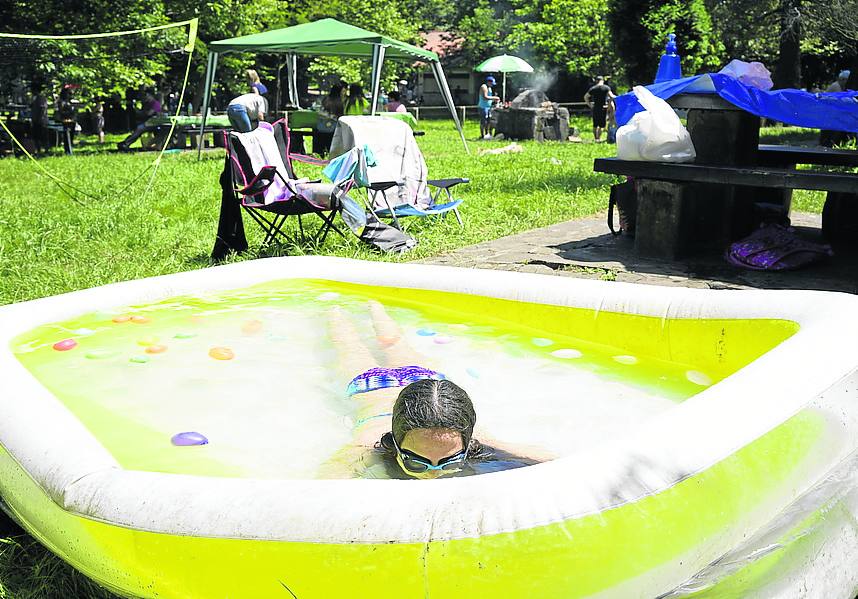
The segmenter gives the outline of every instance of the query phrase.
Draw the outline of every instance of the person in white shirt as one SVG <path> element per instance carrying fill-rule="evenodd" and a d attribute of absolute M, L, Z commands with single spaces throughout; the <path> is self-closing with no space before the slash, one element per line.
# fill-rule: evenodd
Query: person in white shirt
<path fill-rule="evenodd" d="M 251 131 L 254 127 L 254 123 L 264 121 L 267 110 L 267 103 L 264 95 L 255 92 L 244 94 L 233 99 L 229 104 L 227 108 L 227 115 L 231 124 L 236 131 L 244 133 Z"/>

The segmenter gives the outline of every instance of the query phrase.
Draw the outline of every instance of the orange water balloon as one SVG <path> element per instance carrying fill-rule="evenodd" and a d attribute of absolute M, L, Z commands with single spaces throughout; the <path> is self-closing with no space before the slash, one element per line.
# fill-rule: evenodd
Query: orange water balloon
<path fill-rule="evenodd" d="M 112 318 L 112 322 L 117 323 L 123 323 L 127 322 L 131 320 L 131 316 L 127 315 L 119 315 L 121 316 L 116 316 Z"/>
<path fill-rule="evenodd" d="M 218 346 L 219 347 L 214 347 L 209 350 L 208 355 L 212 358 L 218 360 L 231 360 L 235 357 L 234 353 L 231 349 L 226 347 Z"/>
<path fill-rule="evenodd" d="M 145 324 L 149 322 L 150 322 L 150 318 L 140 315 L 134 315 L 130 317 L 130 321 L 136 324 Z"/>
<path fill-rule="evenodd" d="M 168 348 L 166 345 L 158 344 L 153 344 L 146 347 L 145 352 L 148 354 L 158 354 L 166 352 Z"/>
<path fill-rule="evenodd" d="M 261 331 L 263 327 L 262 321 L 256 319 L 252 319 L 244 322 L 241 326 L 241 330 L 243 334 L 250 335 L 255 334 Z"/>

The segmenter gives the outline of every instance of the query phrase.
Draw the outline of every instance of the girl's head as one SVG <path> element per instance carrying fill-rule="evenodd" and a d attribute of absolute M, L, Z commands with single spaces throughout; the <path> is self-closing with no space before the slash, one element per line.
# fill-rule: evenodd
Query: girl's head
<path fill-rule="evenodd" d="M 260 78 L 256 70 L 252 69 L 246 69 L 246 75 L 248 80 L 251 85 L 255 83 L 260 83 Z"/>
<path fill-rule="evenodd" d="M 343 86 L 340 84 L 333 84 L 329 91 L 329 97 L 333 99 L 340 99 L 342 95 Z"/>
<path fill-rule="evenodd" d="M 358 83 L 354 83 L 349 85 L 349 97 L 354 99 L 358 98 L 362 98 L 363 92 L 362 86 Z"/>
<path fill-rule="evenodd" d="M 401 96 L 398 91 L 390 91 L 388 95 L 388 98 L 392 101 L 396 101 L 396 102 L 400 101 L 401 97 Z"/>
<path fill-rule="evenodd" d="M 392 431 L 389 435 L 389 443 L 396 454 L 399 465 L 408 474 L 417 478 L 435 478 L 462 468 L 472 444 L 472 435 L 476 420 L 476 415 L 472 402 L 464 390 L 448 380 L 423 379 L 406 386 L 400 393 L 394 405 L 392 415 Z"/>

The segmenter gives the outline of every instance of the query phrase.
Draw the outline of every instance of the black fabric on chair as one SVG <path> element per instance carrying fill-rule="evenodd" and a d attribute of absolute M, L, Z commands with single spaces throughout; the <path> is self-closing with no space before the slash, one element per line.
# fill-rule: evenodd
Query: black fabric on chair
<path fill-rule="evenodd" d="M 233 133 L 226 136 L 227 158 L 221 177 L 222 199 L 217 239 L 212 254 L 212 260 L 223 260 L 230 251 L 243 252 L 247 247 L 240 207 L 264 230 L 265 236 L 262 243 L 263 247 L 276 240 L 294 241 L 283 228 L 289 217 L 296 217 L 298 224 L 298 237 L 302 243 L 310 239 L 321 244 L 325 241 L 330 230 L 343 234 L 333 221 L 339 208 L 339 199 L 333 188 L 325 199 L 328 205 L 324 208 L 315 205 L 299 194 L 287 200 L 264 204 L 264 193 L 276 178 L 280 178 L 286 186 L 293 190 L 297 189 L 292 181 L 296 178 L 287 152 L 288 131 L 283 123 L 275 123 L 275 139 L 287 173 L 282 173 L 272 166 L 267 166 L 254 173 L 250 157 Z M 321 219 L 322 223 L 316 232 L 308 236 L 302 220 L 303 215 L 315 215 Z"/>
<path fill-rule="evenodd" d="M 240 205 L 236 198 L 232 180 L 232 172 L 229 154 L 225 159 L 225 164 L 219 179 L 222 192 L 220 213 L 216 240 L 211 255 L 211 259 L 216 262 L 224 260 L 230 252 L 242 253 L 247 250 L 248 246 L 244 230 Z"/>

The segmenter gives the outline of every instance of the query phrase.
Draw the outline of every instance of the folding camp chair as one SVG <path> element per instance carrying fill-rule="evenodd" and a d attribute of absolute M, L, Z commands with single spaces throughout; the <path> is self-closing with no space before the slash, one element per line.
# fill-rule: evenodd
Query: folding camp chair
<path fill-rule="evenodd" d="M 311 239 L 323 244 L 331 228 L 342 236 L 342 232 L 333 222 L 340 205 L 339 195 L 342 187 L 315 181 L 296 178 L 292 168 L 288 150 L 288 131 L 283 122 L 277 122 L 269 129 L 264 125 L 248 133 L 231 132 L 225 133 L 232 187 L 235 199 L 242 207 L 265 232 L 263 247 L 278 238 L 288 241 L 293 240 L 283 228 L 290 216 L 297 217 L 299 234 L 301 242 L 307 241 L 302 215 L 314 214 L 322 220 L 322 224 Z"/>
<path fill-rule="evenodd" d="M 332 144 L 331 155 L 334 159 L 354 150 L 352 160 L 362 160 L 360 169 L 365 169 L 355 180 L 367 190 L 367 206 L 376 216 L 392 218 L 396 227 L 401 228 L 399 218 L 413 216 L 444 216 L 451 211 L 461 226 L 462 219 L 458 209 L 463 200 L 453 198 L 452 187 L 470 181 L 465 178 L 456 178 L 429 180 L 425 161 L 415 140 L 411 129 L 405 122 L 378 116 L 347 116 L 339 119 Z"/>

